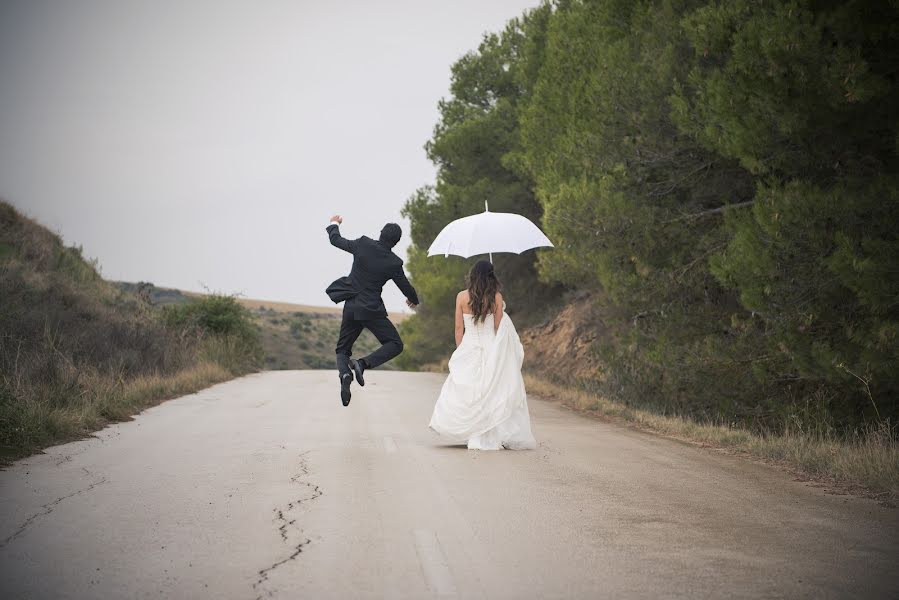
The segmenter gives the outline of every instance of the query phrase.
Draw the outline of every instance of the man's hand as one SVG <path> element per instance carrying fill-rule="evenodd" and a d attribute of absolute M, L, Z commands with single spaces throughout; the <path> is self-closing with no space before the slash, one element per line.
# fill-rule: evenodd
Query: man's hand
<path fill-rule="evenodd" d="M 342 224 L 343 218 L 339 215 L 335 215 L 331 217 L 330 221 L 333 222 L 337 222 L 338 224 Z"/>
<path fill-rule="evenodd" d="M 406 303 L 408 307 L 414 310 L 418 305 L 411 302 L 411 300 L 407 299 L 406 298 Z"/>

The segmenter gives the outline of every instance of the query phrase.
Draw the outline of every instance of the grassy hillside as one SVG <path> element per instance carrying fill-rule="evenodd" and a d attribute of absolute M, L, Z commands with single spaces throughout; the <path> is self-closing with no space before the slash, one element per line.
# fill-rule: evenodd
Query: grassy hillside
<path fill-rule="evenodd" d="M 148 302 L 145 296 L 102 280 L 95 262 L 83 259 L 80 248 L 65 246 L 59 237 L 4 202 L 0 202 L 0 337 L 0 451 L 5 458 L 21 456 L 52 444 L 84 436 L 111 421 L 125 419 L 148 405 L 254 370 L 262 363 L 257 330 L 252 326 L 248 311 L 229 296 L 212 296 L 193 305 L 165 309 Z"/>
<path fill-rule="evenodd" d="M 340 324 L 340 315 L 321 312 L 281 311 L 262 305 L 251 312 L 261 337 L 264 353 L 264 363 L 266 369 L 335 369 L 334 347 L 336 343 Z M 354 354 L 363 355 L 370 352 L 378 346 L 377 340 L 366 330 L 360 337 L 354 348 Z"/>
<path fill-rule="evenodd" d="M 331 369 L 335 367 L 334 350 L 339 330 L 342 309 L 338 306 L 313 306 L 238 297 L 235 301 L 246 308 L 259 336 L 263 353 L 262 367 L 269 370 L 306 369 Z M 150 305 L 163 307 L 188 303 L 208 297 L 204 294 L 160 287 L 146 282 L 135 283 L 115 282 L 120 289 L 142 298 Z M 354 355 L 361 356 L 373 351 L 379 344 L 372 334 L 365 330 L 354 347 Z M 401 313 L 390 313 L 390 318 L 396 323 L 402 322 L 408 315 Z M 382 369 L 394 369 L 393 363 L 387 363 Z"/>

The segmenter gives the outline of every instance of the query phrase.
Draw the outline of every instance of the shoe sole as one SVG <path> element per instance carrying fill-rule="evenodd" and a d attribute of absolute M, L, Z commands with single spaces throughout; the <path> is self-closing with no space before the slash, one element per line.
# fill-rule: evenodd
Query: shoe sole
<path fill-rule="evenodd" d="M 354 373 L 356 382 L 363 388 L 365 384 L 364 380 L 362 370 L 357 369 L 358 361 L 353 360 L 350 365 L 352 370 Z"/>
<path fill-rule="evenodd" d="M 344 407 L 348 406 L 351 400 L 351 394 L 350 385 L 353 381 L 353 377 L 351 373 L 349 380 L 345 385 L 341 381 L 341 400 Z"/>

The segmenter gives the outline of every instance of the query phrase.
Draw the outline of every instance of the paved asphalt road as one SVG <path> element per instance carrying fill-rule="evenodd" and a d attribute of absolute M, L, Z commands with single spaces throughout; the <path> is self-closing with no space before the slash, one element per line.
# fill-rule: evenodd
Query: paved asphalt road
<path fill-rule="evenodd" d="M 899 511 L 857 497 L 833 495 L 770 467 L 578 416 L 556 405 L 531 399 L 531 414 L 539 446 L 536 451 L 479 453 L 441 443 L 426 427 L 442 376 L 375 371 L 347 409 L 340 405 L 334 373 L 307 371 L 260 373 L 161 404 L 90 439 L 55 447 L 0 472 L 0 597 L 5 598 L 747 598 L 899 598 Z"/>

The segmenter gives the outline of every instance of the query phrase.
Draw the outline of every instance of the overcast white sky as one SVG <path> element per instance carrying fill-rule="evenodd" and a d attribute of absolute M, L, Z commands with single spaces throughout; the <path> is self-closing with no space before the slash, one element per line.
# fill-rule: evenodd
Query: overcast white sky
<path fill-rule="evenodd" d="M 333 212 L 345 216 L 345 236 L 376 235 L 385 221 L 401 222 L 405 236 L 396 250 L 405 257 L 408 224 L 400 220 L 400 207 L 418 186 L 433 182 L 434 171 L 422 148 L 437 120 L 437 101 L 448 94 L 450 65 L 467 51 L 475 49 L 485 31 L 495 31 L 540 0 L 242 1 L 0 0 L 0 196 L 99 260 L 104 277 L 202 291 L 202 287 L 249 297 L 319 305 L 329 304 L 323 290 L 331 280 L 347 272 L 352 258 L 328 245 L 324 228 Z M 405 308 L 393 283 L 387 283 L 384 296 L 390 310 Z"/>

